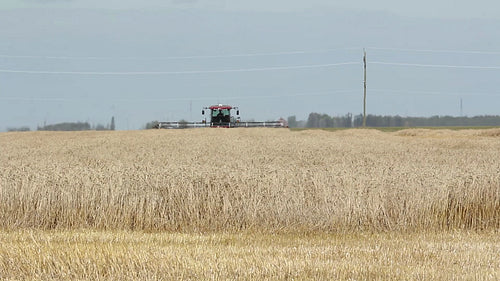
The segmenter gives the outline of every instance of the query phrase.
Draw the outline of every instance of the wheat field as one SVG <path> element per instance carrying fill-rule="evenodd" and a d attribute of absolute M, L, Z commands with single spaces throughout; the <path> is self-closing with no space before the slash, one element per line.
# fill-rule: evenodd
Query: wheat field
<path fill-rule="evenodd" d="M 411 129 L 390 133 L 367 129 L 356 129 L 330 132 L 318 130 L 294 131 L 283 129 L 206 129 L 115 132 L 34 132 L 0 133 L 0 279 L 86 279 L 87 275 L 94 279 L 308 279 L 381 280 L 466 279 L 498 280 L 500 275 L 500 160 L 500 129 L 458 131 Z M 211 253 L 228 256 L 223 263 Z M 408 252 L 408 260 L 402 261 L 402 249 Z M 456 246 L 452 252 L 448 250 L 449 242 Z M 280 241 L 268 251 L 273 240 Z M 179 236 L 188 242 L 176 243 Z M 178 253 L 170 257 L 166 252 Z"/>

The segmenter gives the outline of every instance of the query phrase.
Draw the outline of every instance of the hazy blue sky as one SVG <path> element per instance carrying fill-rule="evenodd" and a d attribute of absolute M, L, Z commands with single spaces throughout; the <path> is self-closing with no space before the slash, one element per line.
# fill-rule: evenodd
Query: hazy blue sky
<path fill-rule="evenodd" d="M 500 3 L 496 1 L 432 1 L 360 0 L 342 1 L 312 0 L 308 1 L 178 0 L 167 1 L 111 0 L 1 0 L 0 5 L 0 132 L 10 127 L 28 126 L 34 129 L 39 125 L 70 121 L 84 121 L 107 124 L 114 115 L 118 129 L 137 129 L 152 120 L 176 121 L 182 119 L 201 120 L 200 110 L 204 106 L 217 103 L 227 103 L 239 106 L 243 119 L 267 120 L 296 115 L 298 119 L 306 119 L 310 112 L 326 113 L 331 115 L 358 114 L 362 112 L 362 48 L 368 51 L 368 113 L 411 116 L 500 114 L 500 92 L 496 84 L 500 71 Z"/>
<path fill-rule="evenodd" d="M 418 16 L 446 18 L 500 18 L 500 9 L 498 1 L 492 0 L 478 0 L 474 1 L 460 0 L 425 0 L 417 1 L 383 0 L 374 1 L 364 0 L 335 1 L 327 0 L 255 0 L 251 1 L 245 0 L 151 0 L 144 1 L 138 0 L 2 0 L 1 8 L 7 9 L 14 8 L 47 7 L 55 8 L 60 7 L 66 8 L 133 9 L 184 8 L 194 8 L 228 10 L 262 11 L 285 12 L 311 10 L 337 9 L 380 11 L 388 12 L 408 16 Z"/>

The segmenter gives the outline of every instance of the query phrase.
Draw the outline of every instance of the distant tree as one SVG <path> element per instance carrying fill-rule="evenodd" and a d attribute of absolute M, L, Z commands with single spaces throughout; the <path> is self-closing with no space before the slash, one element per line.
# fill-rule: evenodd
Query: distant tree
<path fill-rule="evenodd" d="M 112 130 L 115 130 L 115 120 L 114 115 L 111 120 L 110 128 L 108 129 Z"/>
<path fill-rule="evenodd" d="M 320 126 L 318 127 L 325 128 L 329 128 L 334 127 L 334 121 L 332 117 L 326 114 L 322 114 L 320 118 Z"/>
<path fill-rule="evenodd" d="M 51 125 L 45 125 L 42 127 L 38 127 L 37 130 L 42 131 L 78 131 L 91 130 L 91 125 L 87 122 L 76 122 L 74 123 L 68 122 L 64 123 L 60 123 Z"/>
<path fill-rule="evenodd" d="M 361 114 L 354 116 L 353 122 L 353 126 L 356 127 L 361 127 L 363 123 L 363 115 Z"/>
<path fill-rule="evenodd" d="M 290 116 L 287 118 L 288 124 L 289 127 L 292 128 L 297 127 L 297 122 L 295 114 L 294 116 Z"/>
<path fill-rule="evenodd" d="M 297 122 L 297 128 L 304 128 L 306 127 L 307 121 L 305 120 L 300 120 L 298 121 Z"/>
<path fill-rule="evenodd" d="M 158 121 L 153 121 L 146 123 L 146 125 L 144 127 L 144 129 L 151 129 L 155 128 L 158 123 Z"/>
<path fill-rule="evenodd" d="M 435 127 L 444 126 L 500 126 L 500 116 L 484 116 L 464 117 L 442 116 L 437 115 L 429 117 L 402 117 L 398 115 L 394 116 L 367 115 L 367 126 L 372 127 L 420 127 L 431 126 Z M 362 115 L 358 115 L 354 117 L 354 127 L 360 127 L 362 124 Z"/>
<path fill-rule="evenodd" d="M 23 132 L 30 131 L 30 128 L 26 126 L 22 126 L 24 127 L 17 127 L 7 128 L 7 131 L 10 132 Z"/>
<path fill-rule="evenodd" d="M 400 116 L 398 115 L 394 117 L 394 119 L 393 126 L 398 127 L 403 127 L 404 125 L 404 119 Z"/>
<path fill-rule="evenodd" d="M 315 128 L 319 127 L 320 114 L 316 113 L 310 113 L 307 122 L 306 127 L 311 128 Z"/>
<path fill-rule="evenodd" d="M 95 130 L 98 131 L 102 131 L 107 130 L 109 129 L 104 126 L 105 125 L 99 124 L 98 124 L 95 126 Z"/>
<path fill-rule="evenodd" d="M 344 121 L 344 127 L 349 128 L 353 126 L 352 121 L 353 123 L 353 117 L 351 113 L 349 113 L 345 116 Z"/>
<path fill-rule="evenodd" d="M 353 126 L 352 122 L 353 122 L 352 118 L 352 114 L 349 113 L 344 116 L 332 117 L 333 123 L 333 127 L 348 128 Z"/>
<path fill-rule="evenodd" d="M 307 122 L 306 127 L 313 128 L 323 128 L 334 127 L 334 123 L 335 123 L 334 119 L 330 116 L 326 114 L 312 113 L 311 113 L 308 118 Z"/>

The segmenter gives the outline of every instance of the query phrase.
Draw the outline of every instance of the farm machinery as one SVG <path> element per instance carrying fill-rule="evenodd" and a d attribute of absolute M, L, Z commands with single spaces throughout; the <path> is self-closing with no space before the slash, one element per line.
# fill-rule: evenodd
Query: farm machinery
<path fill-rule="evenodd" d="M 226 128 L 249 127 L 262 127 L 281 128 L 288 127 L 287 121 L 281 118 L 279 121 L 257 122 L 242 122 L 239 116 L 239 108 L 228 105 L 219 104 L 203 108 L 202 111 L 204 118 L 201 122 L 186 122 L 182 121 L 176 122 L 155 122 L 153 127 L 159 129 L 172 129 L 195 128 L 207 127 L 216 128 Z M 235 111 L 236 116 L 232 115 L 232 111 Z M 209 115 L 208 120 L 205 114 Z"/>

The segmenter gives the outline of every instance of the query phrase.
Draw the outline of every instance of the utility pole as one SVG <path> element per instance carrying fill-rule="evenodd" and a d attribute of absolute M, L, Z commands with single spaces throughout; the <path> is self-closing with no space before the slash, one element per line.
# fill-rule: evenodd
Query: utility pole
<path fill-rule="evenodd" d="M 463 108 L 462 97 L 460 100 L 460 117 L 463 117 Z"/>
<path fill-rule="evenodd" d="M 363 82 L 364 86 L 364 90 L 363 107 L 363 127 L 366 127 L 366 100 L 367 82 L 367 68 L 366 55 L 366 51 L 367 50 L 363 49 L 364 54 L 363 58 L 364 68 L 364 80 Z"/>
<path fill-rule="evenodd" d="M 192 102 L 191 100 L 189 106 L 190 116 L 190 120 L 192 120 Z"/>

